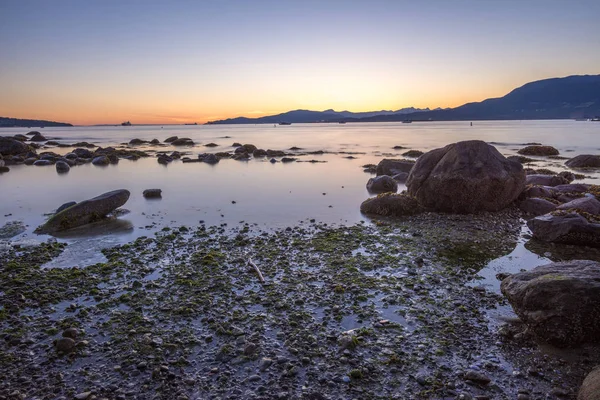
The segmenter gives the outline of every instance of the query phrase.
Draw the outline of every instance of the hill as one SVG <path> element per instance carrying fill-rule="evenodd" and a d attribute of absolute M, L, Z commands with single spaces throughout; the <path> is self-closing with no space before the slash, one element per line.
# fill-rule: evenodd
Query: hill
<path fill-rule="evenodd" d="M 68 123 L 49 121 L 43 120 L 21 119 L 5 117 L 0 117 L 0 127 L 23 127 L 27 128 L 38 127 L 70 127 L 74 125 Z"/>

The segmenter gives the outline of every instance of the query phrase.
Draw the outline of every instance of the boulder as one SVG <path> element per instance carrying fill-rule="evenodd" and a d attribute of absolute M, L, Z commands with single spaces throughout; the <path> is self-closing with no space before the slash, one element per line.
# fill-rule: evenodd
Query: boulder
<path fill-rule="evenodd" d="M 281 160 L 282 163 L 288 163 L 293 162 L 297 160 L 297 158 L 289 157 L 283 157 Z"/>
<path fill-rule="evenodd" d="M 74 153 L 77 157 L 84 158 L 93 158 L 94 155 L 93 154 L 90 150 L 83 148 L 77 148 L 72 151 L 73 155 Z"/>
<path fill-rule="evenodd" d="M 143 197 L 146 198 L 162 198 L 162 190 L 160 189 L 147 189 L 143 191 Z"/>
<path fill-rule="evenodd" d="M 575 212 L 560 211 L 536 217 L 526 222 L 532 233 L 534 238 L 546 242 L 552 242 L 587 246 L 596 247 L 600 247 L 600 223 L 592 222 L 587 219 L 583 216 Z"/>
<path fill-rule="evenodd" d="M 160 142 L 158 139 L 154 139 L 149 142 L 149 143 L 153 145 L 157 145 L 161 143 Z"/>
<path fill-rule="evenodd" d="M 147 143 L 149 143 L 145 140 L 143 140 L 138 138 L 134 138 L 129 141 L 129 145 L 139 145 Z"/>
<path fill-rule="evenodd" d="M 0 137 L 0 155 L 15 155 L 28 152 L 31 149 L 28 145 L 18 140 L 11 138 L 4 137 Z"/>
<path fill-rule="evenodd" d="M 253 151 L 253 157 L 256 158 L 264 157 L 268 154 L 267 153 L 264 149 L 257 149 Z"/>
<path fill-rule="evenodd" d="M 211 143 L 206 144 L 203 146 L 208 147 L 218 147 L 219 145 L 215 143 L 211 142 Z"/>
<path fill-rule="evenodd" d="M 170 156 L 163 154 L 162 154 L 158 156 L 157 161 L 159 164 L 166 165 L 174 160 L 173 159 Z"/>
<path fill-rule="evenodd" d="M 583 382 L 578 394 L 577 400 L 600 400 L 600 366 L 598 366 L 588 374 Z"/>
<path fill-rule="evenodd" d="M 286 154 L 284 151 L 278 150 L 267 149 L 266 152 L 267 157 L 282 157 L 286 155 Z"/>
<path fill-rule="evenodd" d="M 527 198 L 519 203 L 520 209 L 524 212 L 536 216 L 543 215 L 551 212 L 557 209 L 557 205 L 545 199 L 539 198 Z"/>
<path fill-rule="evenodd" d="M 385 175 L 392 176 L 404 172 L 409 173 L 415 164 L 412 160 L 392 159 L 382 159 L 378 164 L 376 168 L 376 175 Z"/>
<path fill-rule="evenodd" d="M 600 216 L 600 202 L 595 197 L 589 196 L 585 196 L 571 201 L 563 204 L 558 207 L 559 210 L 574 210 Z"/>
<path fill-rule="evenodd" d="M 202 161 L 206 163 L 214 165 L 215 164 L 219 162 L 219 158 L 216 155 L 212 154 L 207 154 L 206 156 L 202 158 Z"/>
<path fill-rule="evenodd" d="M 388 216 L 396 216 L 413 215 L 424 211 L 418 203 L 416 199 L 406 194 L 384 193 L 372 198 L 367 199 L 361 204 L 360 209 L 361 213 Z"/>
<path fill-rule="evenodd" d="M 164 140 L 165 143 L 171 143 L 179 139 L 177 136 L 172 136 Z"/>
<path fill-rule="evenodd" d="M 55 165 L 57 173 L 64 173 L 69 172 L 70 168 L 70 167 L 68 163 L 64 161 L 57 161 Z"/>
<path fill-rule="evenodd" d="M 528 146 L 522 149 L 518 150 L 518 153 L 522 155 L 541 156 L 550 156 L 559 155 L 559 151 L 555 148 L 551 146 L 534 145 Z"/>
<path fill-rule="evenodd" d="M 57 214 L 66 209 L 77 204 L 76 202 L 72 201 L 70 202 L 65 203 L 58 208 L 55 212 L 54 214 Z"/>
<path fill-rule="evenodd" d="M 410 172 L 407 183 L 408 193 L 416 198 L 419 203 L 427 209 L 444 212 L 465 213 L 471 213 L 481 211 L 497 211 L 503 209 L 515 200 L 521 193 L 525 186 L 525 173 L 521 164 L 508 160 L 493 146 L 478 140 L 473 140 L 451 144 L 443 148 L 432 150 L 419 158 Z"/>
<path fill-rule="evenodd" d="M 60 212 L 49 218 L 45 224 L 37 228 L 35 232 L 39 234 L 50 234 L 66 230 L 100 220 L 108 214 L 126 203 L 130 195 L 128 190 L 122 189 L 105 193 L 94 198 L 80 202 Z"/>
<path fill-rule="evenodd" d="M 35 142 L 40 142 L 49 140 L 40 133 L 39 133 L 35 135 L 33 135 L 30 139 L 30 141 Z"/>
<path fill-rule="evenodd" d="M 552 187 L 564 184 L 568 184 L 570 182 L 566 178 L 556 175 L 544 175 L 535 174 L 531 175 L 526 175 L 526 185 L 539 185 Z"/>
<path fill-rule="evenodd" d="M 565 162 L 565 165 L 571 168 L 600 168 L 600 155 L 579 155 Z"/>
<path fill-rule="evenodd" d="M 108 157 L 104 155 L 103 155 L 93 158 L 92 163 L 93 165 L 100 166 L 106 166 L 110 164 L 110 161 Z"/>
<path fill-rule="evenodd" d="M 193 140 L 189 138 L 179 138 L 175 140 L 170 143 L 174 146 L 193 146 L 194 144 Z"/>
<path fill-rule="evenodd" d="M 257 147 L 251 144 L 243 144 L 245 145 L 238 146 L 235 151 L 235 154 L 240 154 L 244 153 L 251 154 L 256 150 L 257 150 Z"/>
<path fill-rule="evenodd" d="M 31 131 L 26 134 L 26 135 L 31 136 L 40 135 L 42 134 L 38 131 Z"/>
<path fill-rule="evenodd" d="M 32 165 L 37 166 L 47 166 L 52 165 L 52 162 L 49 160 L 45 159 L 42 159 L 34 161 Z"/>
<path fill-rule="evenodd" d="M 380 193 L 391 192 L 396 193 L 398 189 L 398 185 L 396 181 L 391 177 L 386 175 L 377 176 L 369 179 L 366 185 L 367 191 L 374 193 Z"/>
<path fill-rule="evenodd" d="M 515 312 L 535 335 L 540 339 L 555 346 L 564 347 L 572 347 L 583 343 L 600 341 L 600 262 L 585 260 L 572 261 L 555 263 L 537 267 L 530 271 L 518 273 L 510 276 L 503 280 L 501 284 L 501 291 L 507 298 Z"/>
<path fill-rule="evenodd" d="M 417 158 L 424 154 L 424 152 L 417 150 L 410 150 L 406 152 L 402 154 L 402 155 L 406 157 Z"/>

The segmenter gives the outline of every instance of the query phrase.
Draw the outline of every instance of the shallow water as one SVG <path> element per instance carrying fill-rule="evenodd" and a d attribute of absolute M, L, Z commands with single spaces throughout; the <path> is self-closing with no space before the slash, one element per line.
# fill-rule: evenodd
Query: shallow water
<path fill-rule="evenodd" d="M 124 144 L 134 138 L 163 140 L 172 135 L 192 138 L 197 144 L 190 148 L 140 146 L 135 148 L 152 151 L 186 151 L 192 156 L 206 152 L 233 151 L 232 142 L 251 143 L 263 149 L 287 150 L 294 145 L 308 151 L 324 150 L 333 154 L 302 156 L 300 160 L 318 160 L 326 163 L 271 163 L 266 158 L 247 161 L 222 160 L 214 167 L 201 162 L 185 164 L 177 160 L 167 166 L 159 165 L 154 157 L 134 161 L 120 160 L 118 165 L 99 167 L 89 164 L 71 168 L 68 174 L 58 175 L 54 167 L 12 166 L 10 172 L 0 176 L 0 226 L 9 221 L 18 220 L 25 222 L 28 231 L 14 239 L 47 238 L 33 234 L 33 230 L 44 221 L 48 214 L 65 202 L 84 200 L 108 191 L 123 188 L 131 191 L 131 196 L 124 208 L 132 211 L 121 218 L 122 223 L 111 225 L 87 235 L 60 239 L 70 242 L 72 248 L 52 263 L 54 267 L 84 264 L 103 260 L 97 249 L 129 241 L 143 235 L 149 235 L 165 226 L 196 225 L 202 221 L 209 225 L 227 224 L 229 228 L 247 222 L 268 230 L 306 223 L 311 219 L 321 222 L 347 225 L 368 220 L 358 212 L 360 203 L 370 195 L 364 186 L 370 175 L 363 172 L 362 165 L 379 162 L 382 158 L 399 157 L 407 150 L 392 150 L 395 145 L 425 151 L 460 140 L 479 139 L 491 142 L 505 155 L 515 154 L 527 142 L 539 142 L 557 147 L 563 156 L 600 152 L 600 123 L 565 121 L 485 121 L 469 126 L 469 122 L 389 123 L 355 124 L 295 124 L 291 126 L 260 125 L 99 127 L 47 128 L 41 130 L 46 137 L 65 143 L 87 141 L 104 147 Z M 162 200 L 145 200 L 141 193 L 147 188 L 160 188 L 164 192 Z M 563 160 L 544 160 L 534 165 L 538 168 L 564 169 Z M 509 261 L 517 259 L 530 260 L 532 253 L 519 248 Z M 12 128 L 0 130 L 0 135 L 25 134 L 29 129 Z M 50 147 L 46 150 L 62 154 L 72 149 Z M 584 181 L 593 183 L 600 175 L 596 173 Z M 212 142 L 220 146 L 208 148 L 203 145 Z"/>

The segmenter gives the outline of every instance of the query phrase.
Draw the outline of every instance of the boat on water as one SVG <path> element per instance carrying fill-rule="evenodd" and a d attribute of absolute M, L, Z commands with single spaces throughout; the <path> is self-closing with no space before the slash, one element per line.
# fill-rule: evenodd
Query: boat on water
<path fill-rule="evenodd" d="M 290 125 L 293 123 L 289 122 L 285 122 L 281 121 L 283 122 L 279 122 L 279 125 Z"/>
<path fill-rule="evenodd" d="M 132 125 L 130 121 L 126 121 L 126 122 L 121 123 L 121 126 L 130 126 Z"/>

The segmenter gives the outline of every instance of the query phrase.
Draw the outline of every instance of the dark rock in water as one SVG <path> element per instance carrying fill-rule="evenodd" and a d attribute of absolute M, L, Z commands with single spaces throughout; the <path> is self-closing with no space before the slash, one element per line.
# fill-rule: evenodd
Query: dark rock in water
<path fill-rule="evenodd" d="M 76 342 L 71 338 L 65 337 L 61 337 L 63 338 L 57 339 L 54 343 L 57 352 L 66 353 L 68 353 L 74 350 L 76 346 Z"/>
<path fill-rule="evenodd" d="M 219 162 L 219 158 L 216 155 L 212 154 L 207 154 L 206 156 L 202 158 L 202 161 L 206 163 L 214 165 L 215 164 Z"/>
<path fill-rule="evenodd" d="M 541 175 L 536 174 L 532 175 L 527 175 L 525 184 L 530 185 L 538 185 L 554 187 L 563 184 L 567 184 L 570 182 L 566 178 L 556 175 Z"/>
<path fill-rule="evenodd" d="M 390 159 L 383 159 L 378 163 L 376 170 L 376 175 L 385 175 L 392 176 L 402 172 L 410 173 L 411 170 L 415 164 L 412 160 Z"/>
<path fill-rule="evenodd" d="M 556 210 L 557 205 L 545 199 L 539 198 L 527 198 L 519 203 L 520 209 L 526 213 L 536 216 L 543 215 Z"/>
<path fill-rule="evenodd" d="M 20 141 L 10 138 L 4 137 L 0 137 L 0 155 L 15 155 L 24 153 L 29 151 L 30 147 L 26 144 Z"/>
<path fill-rule="evenodd" d="M 206 147 L 218 147 L 219 145 L 215 143 L 211 143 L 213 142 L 203 145 Z"/>
<path fill-rule="evenodd" d="M 291 157 L 283 157 L 281 160 L 282 163 L 288 163 L 296 161 L 298 159 Z"/>
<path fill-rule="evenodd" d="M 181 157 L 181 153 L 177 151 L 173 151 L 170 155 L 171 158 L 174 159 L 180 159 Z"/>
<path fill-rule="evenodd" d="M 38 131 L 31 131 L 26 134 L 26 135 L 31 136 L 40 135 L 42 134 Z"/>
<path fill-rule="evenodd" d="M 533 145 L 519 150 L 518 154 L 524 155 L 541 156 L 550 156 L 559 155 L 559 151 L 555 148 L 551 146 Z"/>
<path fill-rule="evenodd" d="M 76 148 L 71 152 L 81 158 L 93 158 L 93 154 L 90 150 L 83 148 Z"/>
<path fill-rule="evenodd" d="M 139 145 L 147 143 L 149 143 L 145 140 L 143 140 L 138 138 L 134 138 L 129 141 L 129 145 Z"/>
<path fill-rule="evenodd" d="M 35 157 L 29 157 L 31 158 L 27 158 L 22 162 L 26 165 L 32 165 L 39 160 Z"/>
<path fill-rule="evenodd" d="M 0 173 L 6 173 L 10 171 L 10 168 L 6 166 L 2 165 L 1 167 L 0 165 Z"/>
<path fill-rule="evenodd" d="M 35 142 L 47 141 L 48 139 L 41 134 L 36 134 L 31 137 L 30 141 Z"/>
<path fill-rule="evenodd" d="M 553 213 L 537 217 L 526 223 L 532 232 L 534 238 L 546 242 L 552 242 L 595 247 L 600 247 L 600 223 L 590 221 L 583 216 L 575 212 L 558 211 Z"/>
<path fill-rule="evenodd" d="M 272 158 L 268 161 L 273 164 L 279 162 L 274 158 Z"/>
<path fill-rule="evenodd" d="M 111 212 L 125 204 L 130 196 L 130 191 L 123 189 L 105 193 L 92 199 L 86 200 L 79 203 L 60 212 L 49 218 L 45 224 L 37 228 L 35 232 L 41 234 L 50 234 L 87 224 L 101 219 Z"/>
<path fill-rule="evenodd" d="M 65 158 L 68 160 L 74 160 L 78 158 L 77 154 L 76 154 L 72 152 L 70 153 L 68 153 L 64 155 L 64 159 Z"/>
<path fill-rule="evenodd" d="M 385 175 L 380 175 L 382 176 L 377 176 L 368 180 L 366 187 L 369 192 L 376 193 L 382 193 L 391 192 L 396 193 L 398 189 L 398 185 L 396 181 L 392 177 Z"/>
<path fill-rule="evenodd" d="M 159 164 L 166 165 L 174 160 L 170 157 L 164 154 L 162 154 L 158 156 L 157 161 Z"/>
<path fill-rule="evenodd" d="M 83 141 L 84 142 L 78 142 L 73 144 L 72 147 L 76 147 L 91 148 L 97 147 L 97 146 L 91 143 Z"/>
<path fill-rule="evenodd" d="M 420 157 L 411 171 L 407 183 L 408 193 L 415 197 L 421 205 L 428 209 L 445 212 L 464 213 L 471 213 L 481 211 L 498 211 L 512 203 L 521 193 L 525 186 L 525 173 L 521 164 L 508 160 L 494 147 L 482 141 L 475 140 L 455 143 L 429 152 Z"/>
<path fill-rule="evenodd" d="M 24 135 L 18 134 L 17 134 L 13 136 L 13 138 L 22 142 L 27 141 L 29 138 Z"/>
<path fill-rule="evenodd" d="M 287 154 L 283 151 L 279 150 L 275 150 L 267 149 L 266 152 L 267 157 L 282 157 L 286 155 Z"/>
<path fill-rule="evenodd" d="M 253 157 L 257 158 L 264 157 L 268 154 L 267 153 L 264 149 L 257 149 L 253 151 Z"/>
<path fill-rule="evenodd" d="M 189 138 L 179 138 L 175 140 L 170 143 L 174 146 L 193 146 L 194 144 L 193 140 Z"/>
<path fill-rule="evenodd" d="M 69 172 L 70 168 L 69 164 L 67 162 L 63 161 L 57 161 L 55 165 L 56 169 L 58 173 L 64 173 Z"/>
<path fill-rule="evenodd" d="M 64 210 L 77 204 L 76 202 L 72 201 L 70 202 L 65 203 L 58 208 L 55 213 L 56 214 L 57 214 Z"/>
<path fill-rule="evenodd" d="M 577 400 L 600 400 L 600 366 L 598 366 L 588 374 L 582 384 L 578 394 Z"/>
<path fill-rule="evenodd" d="M 400 216 L 417 214 L 424 211 L 422 207 L 418 203 L 415 198 L 405 194 L 384 193 L 379 195 L 376 197 L 368 199 L 361 204 L 360 209 L 361 213 L 387 216 Z"/>
<path fill-rule="evenodd" d="M 236 148 L 235 152 L 234 153 L 236 154 L 245 153 L 252 154 L 256 149 L 257 151 L 257 147 L 251 144 L 245 144 Z"/>
<path fill-rule="evenodd" d="M 391 177 L 396 181 L 396 182 L 403 183 L 408 179 L 409 174 L 405 172 L 401 172 L 403 173 L 399 173 Z"/>
<path fill-rule="evenodd" d="M 159 143 L 161 142 L 157 139 L 154 139 L 149 142 L 149 143 L 153 145 L 161 144 Z"/>
<path fill-rule="evenodd" d="M 37 160 L 32 164 L 35 166 L 47 166 L 52 165 L 52 162 L 44 159 L 45 160 Z"/>
<path fill-rule="evenodd" d="M 162 198 L 162 190 L 160 189 L 147 189 L 143 191 L 143 197 L 146 198 Z"/>
<path fill-rule="evenodd" d="M 417 150 L 410 150 L 406 152 L 402 154 L 402 155 L 406 157 L 417 158 L 424 154 L 424 152 Z"/>
<path fill-rule="evenodd" d="M 509 161 L 513 161 L 518 162 L 521 164 L 525 164 L 533 162 L 540 161 L 538 160 L 529 158 L 524 156 L 513 155 L 511 156 L 506 157 Z"/>
<path fill-rule="evenodd" d="M 565 165 L 571 168 L 600 168 L 600 155 L 580 155 L 566 161 Z"/>
<path fill-rule="evenodd" d="M 164 140 L 165 143 L 171 143 L 179 139 L 177 136 L 172 136 Z"/>
<path fill-rule="evenodd" d="M 585 196 L 571 201 L 563 204 L 558 207 L 559 210 L 573 210 L 599 216 L 600 221 L 600 202 L 594 197 L 589 196 Z"/>
<path fill-rule="evenodd" d="M 106 166 L 110 164 L 110 161 L 108 157 L 103 155 L 102 156 L 98 156 L 94 158 L 93 157 L 92 163 L 93 165 L 100 166 Z"/>
<path fill-rule="evenodd" d="M 503 280 L 501 284 L 501 291 L 507 298 L 515 312 L 534 334 L 542 340 L 556 346 L 563 347 L 571 347 L 588 342 L 600 342 L 600 262 L 585 260 L 572 261 L 555 263 L 537 267 L 530 271 L 514 274 Z"/>
<path fill-rule="evenodd" d="M 238 161 L 248 161 L 250 158 L 249 154 L 244 152 L 240 154 L 236 154 L 231 158 Z"/>
<path fill-rule="evenodd" d="M 113 164 L 118 164 L 119 160 L 117 154 L 112 153 L 107 155 L 108 158 L 110 163 Z"/>
<path fill-rule="evenodd" d="M 237 142 L 234 142 L 231 147 L 238 147 L 242 146 L 242 144 Z"/>
<path fill-rule="evenodd" d="M 0 227 L 0 239 L 8 239 L 18 235 L 26 231 L 26 225 L 21 221 L 10 221 L 3 225 L 5 226 Z"/>

